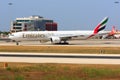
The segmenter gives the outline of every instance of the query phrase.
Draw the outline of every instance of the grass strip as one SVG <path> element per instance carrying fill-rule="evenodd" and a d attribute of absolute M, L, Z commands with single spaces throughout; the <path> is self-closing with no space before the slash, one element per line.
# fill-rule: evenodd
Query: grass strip
<path fill-rule="evenodd" d="M 8 68 L 3 68 L 3 63 L 0 63 L 0 80 L 110 80 L 108 79 L 113 80 L 119 80 L 120 78 L 120 65 L 93 65 L 77 64 L 46 64 L 48 63 L 44 64 L 31 64 L 25 63 L 27 64 L 23 63 L 8 63 Z"/>
<path fill-rule="evenodd" d="M 97 53 L 102 53 L 105 54 L 103 53 L 108 54 L 120 54 L 120 47 L 89 47 L 85 46 L 87 47 L 79 46 L 0 46 L 0 52 L 30 52 L 45 53 L 94 53 L 92 54 Z"/>

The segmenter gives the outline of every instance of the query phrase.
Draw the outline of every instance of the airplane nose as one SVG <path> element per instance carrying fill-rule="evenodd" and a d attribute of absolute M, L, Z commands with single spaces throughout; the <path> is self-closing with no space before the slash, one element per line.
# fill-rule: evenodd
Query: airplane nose
<path fill-rule="evenodd" d="M 11 37 L 9 34 L 8 39 L 12 39 L 12 35 Z"/>
<path fill-rule="evenodd" d="M 11 39 L 15 38 L 14 37 L 14 35 L 13 34 L 9 34 L 8 38 Z"/>

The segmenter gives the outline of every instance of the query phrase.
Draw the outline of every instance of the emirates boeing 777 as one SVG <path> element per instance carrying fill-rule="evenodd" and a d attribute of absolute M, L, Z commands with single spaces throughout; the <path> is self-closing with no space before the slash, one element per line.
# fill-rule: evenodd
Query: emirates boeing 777
<path fill-rule="evenodd" d="M 79 37 L 81 39 L 87 39 L 93 37 L 91 36 L 100 35 L 104 35 L 109 33 L 105 31 L 100 31 L 104 29 L 105 29 L 107 21 L 108 21 L 108 17 L 105 17 L 95 28 L 94 30 L 88 31 L 90 30 L 78 31 L 25 31 L 13 33 L 9 35 L 9 38 L 12 40 L 16 41 L 17 46 L 19 43 L 19 42 L 24 41 L 31 41 L 31 40 L 35 41 L 39 41 L 44 42 L 51 41 L 51 43 L 58 44 L 67 43 L 67 40 L 69 40 L 73 38 L 74 37 Z"/>

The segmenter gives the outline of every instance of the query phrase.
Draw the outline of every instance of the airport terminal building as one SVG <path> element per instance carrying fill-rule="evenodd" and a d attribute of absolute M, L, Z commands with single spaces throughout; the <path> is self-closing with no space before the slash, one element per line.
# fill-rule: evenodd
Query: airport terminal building
<path fill-rule="evenodd" d="M 29 16 L 31 17 L 17 18 L 16 19 L 16 20 L 11 22 L 10 32 L 14 32 L 25 31 L 57 31 L 57 23 L 52 20 L 43 18 L 44 17 L 38 16 Z"/>

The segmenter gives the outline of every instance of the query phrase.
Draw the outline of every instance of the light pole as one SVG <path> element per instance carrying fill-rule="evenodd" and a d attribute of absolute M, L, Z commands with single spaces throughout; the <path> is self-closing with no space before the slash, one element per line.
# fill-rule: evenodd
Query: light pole
<path fill-rule="evenodd" d="M 117 9 L 119 5 L 118 6 L 119 2 L 118 0 L 113 3 L 116 4 L 117 8 L 116 6 Z M 118 13 L 118 15 L 119 15 L 119 14 Z"/>
<path fill-rule="evenodd" d="M 9 2 L 8 5 L 9 6 L 11 7 L 13 4 L 14 3 Z M 11 16 L 10 18 L 10 33 L 11 31 Z M 10 16 L 9 14 L 10 17 L 11 15 L 11 11 L 10 10 L 12 9 L 9 9 Z"/>

